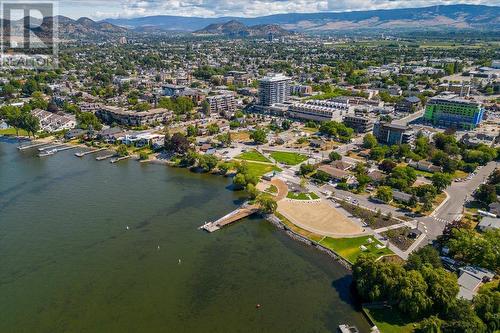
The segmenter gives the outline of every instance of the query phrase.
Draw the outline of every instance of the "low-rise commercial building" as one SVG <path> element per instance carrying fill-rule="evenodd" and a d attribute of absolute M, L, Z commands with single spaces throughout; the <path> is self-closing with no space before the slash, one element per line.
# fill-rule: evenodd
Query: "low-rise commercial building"
<path fill-rule="evenodd" d="M 125 110 L 119 107 L 105 106 L 96 112 L 96 115 L 105 122 L 110 124 L 114 123 L 127 126 L 140 126 L 157 123 L 163 123 L 169 120 L 173 115 L 172 111 L 163 108 L 153 109 L 146 111 L 139 111 L 141 112 Z"/>
<path fill-rule="evenodd" d="M 306 103 L 294 103 L 289 106 L 288 112 L 288 116 L 292 118 L 305 120 L 322 121 L 333 121 L 331 120 L 340 121 L 343 115 L 349 111 L 348 105 L 344 103 L 340 103 L 324 101 L 309 101 Z"/>
<path fill-rule="evenodd" d="M 374 126 L 374 123 L 372 119 L 368 117 L 364 116 L 352 115 L 347 115 L 343 117 L 343 121 L 345 125 L 349 127 L 354 129 L 357 133 L 367 133 L 372 131 Z"/>
<path fill-rule="evenodd" d="M 396 104 L 395 109 L 396 112 L 408 113 L 412 113 L 418 111 L 423 107 L 419 98 L 415 96 L 411 96 L 403 99 L 403 100 Z"/>
<path fill-rule="evenodd" d="M 413 130 L 407 126 L 400 125 L 383 122 L 379 122 L 374 125 L 373 134 L 377 139 L 379 143 L 390 145 L 410 144 L 411 146 L 413 143 L 415 138 L 415 134 Z"/>

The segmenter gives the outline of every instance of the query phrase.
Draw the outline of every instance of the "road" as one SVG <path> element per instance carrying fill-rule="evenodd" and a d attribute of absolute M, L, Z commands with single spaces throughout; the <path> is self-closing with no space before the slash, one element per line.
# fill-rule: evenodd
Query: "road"
<path fill-rule="evenodd" d="M 472 179 L 464 182 L 454 182 L 446 190 L 450 197 L 444 204 L 435 211 L 432 217 L 425 217 L 418 220 L 427 227 L 428 233 L 428 240 L 434 240 L 441 234 L 447 224 L 461 217 L 466 200 L 470 198 L 474 190 L 478 188 L 481 184 L 485 182 L 490 173 L 500 166 L 498 162 L 491 162 L 480 169 Z"/>

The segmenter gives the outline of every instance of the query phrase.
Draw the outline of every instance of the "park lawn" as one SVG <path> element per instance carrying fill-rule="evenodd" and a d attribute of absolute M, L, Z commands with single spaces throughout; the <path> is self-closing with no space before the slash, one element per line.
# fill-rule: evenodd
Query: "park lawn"
<path fill-rule="evenodd" d="M 310 158 L 306 156 L 301 154 L 290 152 L 271 152 L 271 157 L 278 162 L 283 164 L 290 165 L 296 165 L 301 163 L 309 159 Z"/>
<path fill-rule="evenodd" d="M 403 319 L 400 313 L 396 309 L 388 308 L 377 309 L 364 307 L 363 309 L 379 329 L 381 333 L 410 333 L 414 332 L 414 327 L 416 323 Z"/>
<path fill-rule="evenodd" d="M 246 160 L 249 161 L 253 161 L 270 163 L 272 162 L 268 159 L 266 157 L 256 150 L 249 150 L 251 151 L 244 152 L 237 156 L 236 155 L 236 159 Z"/>
<path fill-rule="evenodd" d="M 425 178 L 431 178 L 433 174 L 429 172 L 421 170 L 418 170 L 414 169 L 416 174 Z"/>
<path fill-rule="evenodd" d="M 274 171 L 280 172 L 283 170 L 271 164 L 256 163 L 254 162 L 247 162 L 249 173 L 252 176 L 260 177 L 269 172 Z"/>
<path fill-rule="evenodd" d="M 469 174 L 461 170 L 457 170 L 451 175 L 453 179 L 464 178 L 466 178 Z"/>
<path fill-rule="evenodd" d="M 290 192 L 287 194 L 287 198 L 289 199 L 296 200 L 312 200 L 319 199 L 319 198 L 316 194 L 312 192 L 308 193 L 296 193 Z"/>
<path fill-rule="evenodd" d="M 0 135 L 13 136 L 17 135 L 16 134 L 16 130 L 13 128 L 10 127 L 6 129 L 0 129 Z M 22 136 L 28 136 L 28 134 L 25 130 L 21 129 L 19 129 L 19 135 Z"/>
<path fill-rule="evenodd" d="M 379 257 L 386 255 L 393 255 L 394 253 L 390 250 L 386 248 L 378 249 L 377 250 L 376 245 L 381 243 L 372 236 L 361 236 L 363 237 L 349 238 L 333 238 L 327 237 L 320 242 L 320 244 L 334 251 L 353 264 L 362 253 L 370 253 L 375 255 Z M 368 250 L 363 251 L 359 248 L 362 245 L 366 246 Z M 368 244 L 368 238 L 372 238 L 373 242 Z"/>
<path fill-rule="evenodd" d="M 265 192 L 273 194 L 277 194 L 278 192 L 278 188 L 274 185 L 270 185 L 265 191 Z"/>

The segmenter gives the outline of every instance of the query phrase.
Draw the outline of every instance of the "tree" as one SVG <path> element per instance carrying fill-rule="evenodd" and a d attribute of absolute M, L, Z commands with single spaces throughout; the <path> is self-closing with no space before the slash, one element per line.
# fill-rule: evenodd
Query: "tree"
<path fill-rule="evenodd" d="M 102 125 L 98 118 L 92 113 L 90 112 L 81 112 L 76 115 L 76 118 L 78 123 L 78 127 L 82 129 L 88 129 L 91 125 L 93 129 L 98 130 L 98 131 L 102 129 Z"/>
<path fill-rule="evenodd" d="M 23 113 L 22 117 L 22 121 L 21 121 L 23 129 L 27 131 L 29 136 L 33 135 L 34 136 L 40 129 L 40 124 L 39 119 L 30 113 Z"/>
<path fill-rule="evenodd" d="M 217 136 L 217 140 L 221 143 L 222 146 L 226 147 L 232 144 L 232 140 L 230 132 L 226 132 Z"/>
<path fill-rule="evenodd" d="M 212 123 L 207 126 L 207 129 L 210 135 L 214 135 L 218 133 L 219 133 L 220 129 L 218 125 L 216 123 Z"/>
<path fill-rule="evenodd" d="M 202 112 L 206 115 L 210 115 L 210 103 L 209 105 L 208 101 L 204 100 L 201 105 Z"/>
<path fill-rule="evenodd" d="M 201 167 L 204 171 L 209 172 L 213 170 L 217 165 L 219 160 L 218 159 L 216 156 L 212 155 L 203 155 L 198 158 L 200 169 Z"/>
<path fill-rule="evenodd" d="M 438 251 L 433 247 L 429 245 L 423 247 L 416 251 L 412 252 L 409 256 L 407 261 L 404 267 L 409 270 L 419 270 L 425 265 L 430 265 L 435 268 L 441 268 L 442 266 Z"/>
<path fill-rule="evenodd" d="M 233 179 L 233 184 L 236 189 L 243 189 L 247 184 L 245 177 L 245 175 L 241 173 L 237 173 Z"/>
<path fill-rule="evenodd" d="M 386 186 L 381 186 L 379 187 L 378 188 L 375 197 L 380 200 L 387 203 L 391 201 L 392 201 L 393 195 L 392 189 L 390 187 Z"/>
<path fill-rule="evenodd" d="M 120 157 L 124 157 L 129 155 L 126 144 L 125 146 L 123 143 L 122 145 L 118 146 L 117 150 L 116 148 L 116 152 Z"/>
<path fill-rule="evenodd" d="M 452 177 L 448 174 L 438 172 L 433 174 L 431 178 L 433 186 L 439 191 L 437 192 L 441 192 L 446 188 L 451 185 L 452 179 Z"/>
<path fill-rule="evenodd" d="M 267 214 L 273 214 L 276 212 L 277 206 L 277 202 L 270 195 L 264 194 L 262 194 L 257 197 L 256 201 L 258 204 L 262 213 Z"/>
<path fill-rule="evenodd" d="M 267 135 L 264 129 L 256 129 L 250 134 L 250 138 L 254 141 L 254 143 L 258 145 L 263 144 L 267 142 Z"/>
<path fill-rule="evenodd" d="M 384 159 L 379 165 L 379 169 L 387 173 L 390 173 L 397 165 L 397 163 L 389 159 Z"/>
<path fill-rule="evenodd" d="M 255 186 L 254 184 L 247 184 L 246 186 L 246 190 L 251 200 L 252 198 L 252 200 L 256 199 L 260 192 L 259 191 Z"/>
<path fill-rule="evenodd" d="M 315 169 L 314 165 L 309 164 L 305 163 L 304 163 L 300 165 L 299 174 L 304 176 L 309 174 L 313 172 Z"/>
<path fill-rule="evenodd" d="M 497 199 L 496 188 L 494 185 L 486 184 L 481 184 L 474 195 L 475 198 L 480 201 L 488 205 L 496 201 Z"/>
<path fill-rule="evenodd" d="M 227 162 L 225 162 L 218 165 L 218 169 L 221 175 L 226 175 L 229 170 L 230 170 L 231 166 L 231 164 Z"/>
<path fill-rule="evenodd" d="M 181 133 L 178 132 L 173 134 L 171 138 L 166 136 L 165 143 L 165 148 L 169 151 L 171 151 L 180 154 L 184 154 L 188 151 L 190 144 L 190 143 L 186 136 Z"/>
<path fill-rule="evenodd" d="M 194 125 L 188 125 L 187 129 L 186 127 L 187 136 L 190 137 L 194 137 L 198 135 L 199 131 L 198 127 Z"/>
<path fill-rule="evenodd" d="M 342 159 L 342 156 L 338 153 L 334 151 L 332 151 L 329 155 L 329 160 L 332 161 L 337 161 Z"/>
<path fill-rule="evenodd" d="M 413 318 L 416 318 L 428 311 L 432 305 L 432 300 L 427 294 L 427 289 L 428 287 L 424 279 L 419 271 L 412 271 L 414 270 L 406 272 L 398 282 L 398 288 L 395 289 L 395 298 L 399 301 L 398 306 L 399 310 Z"/>
<path fill-rule="evenodd" d="M 433 268 L 430 264 L 426 264 L 421 267 L 420 271 L 428 287 L 427 294 L 429 296 L 433 303 L 434 310 L 439 313 L 445 313 L 448 309 L 450 305 L 450 300 L 454 300 L 457 296 L 459 289 L 456 275 L 441 268 Z"/>
<path fill-rule="evenodd" d="M 331 176 L 327 173 L 321 170 L 318 170 L 313 176 L 313 177 L 321 182 L 328 182 L 331 178 Z"/>
<path fill-rule="evenodd" d="M 378 144 L 378 142 L 375 136 L 374 135 L 369 133 L 370 134 L 366 134 L 363 139 L 363 147 L 369 149 L 376 147 Z"/>
<path fill-rule="evenodd" d="M 442 332 L 441 328 L 443 323 L 443 320 L 442 320 L 436 316 L 430 316 L 419 323 L 417 328 L 415 332 L 418 333 L 440 333 Z"/>

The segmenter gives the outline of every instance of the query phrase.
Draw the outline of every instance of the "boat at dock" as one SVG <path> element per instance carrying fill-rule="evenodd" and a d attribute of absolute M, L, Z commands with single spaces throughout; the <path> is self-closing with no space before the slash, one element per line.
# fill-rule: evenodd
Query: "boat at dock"
<path fill-rule="evenodd" d="M 359 331 L 355 326 L 351 326 L 346 324 L 342 324 L 338 326 L 338 331 L 341 333 L 359 333 Z"/>
<path fill-rule="evenodd" d="M 53 155 L 58 151 L 55 149 L 51 149 L 49 150 L 48 150 L 40 152 L 38 156 L 41 157 L 45 157 Z"/>

